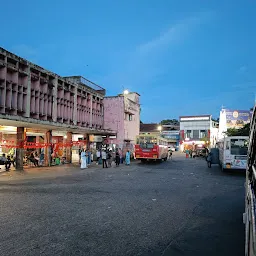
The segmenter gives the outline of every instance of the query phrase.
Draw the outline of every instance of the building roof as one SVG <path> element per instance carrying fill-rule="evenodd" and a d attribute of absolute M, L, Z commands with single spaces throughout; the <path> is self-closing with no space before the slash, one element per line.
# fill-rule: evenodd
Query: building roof
<path fill-rule="evenodd" d="M 158 128 L 159 124 L 155 123 L 150 123 L 148 124 L 140 124 L 140 132 L 159 132 Z"/>
<path fill-rule="evenodd" d="M 196 117 L 210 117 L 212 116 L 208 114 L 206 115 L 197 115 L 183 116 L 178 117 L 181 118 L 188 118 L 193 117 L 191 118 Z"/>

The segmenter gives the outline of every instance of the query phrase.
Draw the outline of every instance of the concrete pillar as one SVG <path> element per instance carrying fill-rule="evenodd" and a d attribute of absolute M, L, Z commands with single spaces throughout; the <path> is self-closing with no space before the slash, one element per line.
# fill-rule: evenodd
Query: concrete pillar
<path fill-rule="evenodd" d="M 71 144 L 72 140 L 72 132 L 67 132 L 67 136 L 66 141 L 67 145 L 66 150 L 66 161 L 69 163 L 73 162 L 72 161 L 72 148 L 70 144 Z"/>
<path fill-rule="evenodd" d="M 21 171 L 23 171 L 23 164 L 24 150 L 24 146 L 25 136 L 24 127 L 17 127 L 17 146 L 18 146 L 16 150 L 16 170 Z"/>
<path fill-rule="evenodd" d="M 30 112 L 31 96 L 31 72 L 29 67 L 28 69 L 28 73 L 27 88 L 27 102 L 25 103 L 26 107 L 26 115 L 24 116 L 29 117 L 30 117 Z"/>
<path fill-rule="evenodd" d="M 77 125 L 77 86 L 75 89 L 74 97 L 74 101 L 73 116 L 73 121 L 74 125 Z"/>
<path fill-rule="evenodd" d="M 91 98 L 90 101 L 90 127 L 92 127 L 92 114 L 93 108 L 92 110 L 93 106 L 93 96 L 91 93 L 90 98 Z"/>
<path fill-rule="evenodd" d="M 50 130 L 45 133 L 44 139 L 44 143 L 49 144 L 45 146 L 44 153 L 44 160 L 45 166 L 49 166 L 51 165 L 51 161 L 52 147 L 50 144 L 52 144 L 52 131 Z"/>
<path fill-rule="evenodd" d="M 56 77 L 53 82 L 54 85 L 53 90 L 53 96 L 52 111 L 52 120 L 55 122 L 57 122 L 57 97 L 58 87 L 57 89 L 58 85 L 58 78 Z"/>
<path fill-rule="evenodd" d="M 86 149 L 89 149 L 90 145 L 89 136 L 89 134 L 85 134 L 87 135 L 84 135 L 84 137 L 86 141 Z"/>
<path fill-rule="evenodd" d="M 36 136 L 36 144 L 39 144 L 40 142 L 40 136 Z M 39 156 L 40 153 L 40 148 L 36 148 L 36 152 L 37 152 Z"/>

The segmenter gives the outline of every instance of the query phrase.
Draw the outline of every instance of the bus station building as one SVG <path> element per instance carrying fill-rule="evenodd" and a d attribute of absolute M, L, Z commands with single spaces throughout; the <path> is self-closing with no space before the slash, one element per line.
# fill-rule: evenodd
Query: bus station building
<path fill-rule="evenodd" d="M 70 162 L 78 157 L 78 149 L 82 147 L 87 147 L 103 141 L 98 139 L 103 136 L 107 137 L 116 133 L 104 128 L 104 111 L 103 100 L 106 92 L 105 89 L 90 81 L 80 76 L 62 77 L 56 74 L 30 62 L 0 47 L 0 154 L 4 153 L 9 154 L 15 152 L 16 158 L 16 169 L 22 170 L 25 157 L 30 151 L 35 150 L 44 155 L 44 165 L 51 165 L 55 156 L 64 158 L 66 162 Z"/>

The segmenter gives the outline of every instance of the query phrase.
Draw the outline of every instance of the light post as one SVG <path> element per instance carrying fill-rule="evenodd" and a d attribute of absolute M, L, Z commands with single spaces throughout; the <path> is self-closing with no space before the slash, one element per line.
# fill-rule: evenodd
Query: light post
<path fill-rule="evenodd" d="M 157 129 L 159 132 L 159 133 L 161 137 L 162 126 L 160 124 L 157 128 Z"/>
<path fill-rule="evenodd" d="M 127 89 L 123 91 L 124 96 L 125 95 L 129 94 L 129 91 Z"/>

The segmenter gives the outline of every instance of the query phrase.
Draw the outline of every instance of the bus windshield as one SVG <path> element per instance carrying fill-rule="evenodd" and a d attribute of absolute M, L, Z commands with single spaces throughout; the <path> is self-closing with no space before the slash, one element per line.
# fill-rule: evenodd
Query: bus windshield
<path fill-rule="evenodd" d="M 149 144 L 153 144 L 157 143 L 157 139 L 156 137 L 148 136 L 141 136 L 137 138 L 137 144 L 145 144 L 145 143 Z"/>
<path fill-rule="evenodd" d="M 244 139 L 232 139 L 230 140 L 231 144 L 231 155 L 247 155 L 248 147 L 248 140 Z"/>
<path fill-rule="evenodd" d="M 151 149 L 155 146 L 154 145 L 153 143 L 141 143 L 140 145 L 140 149 L 141 148 L 147 149 L 145 148 L 150 149 Z"/>

